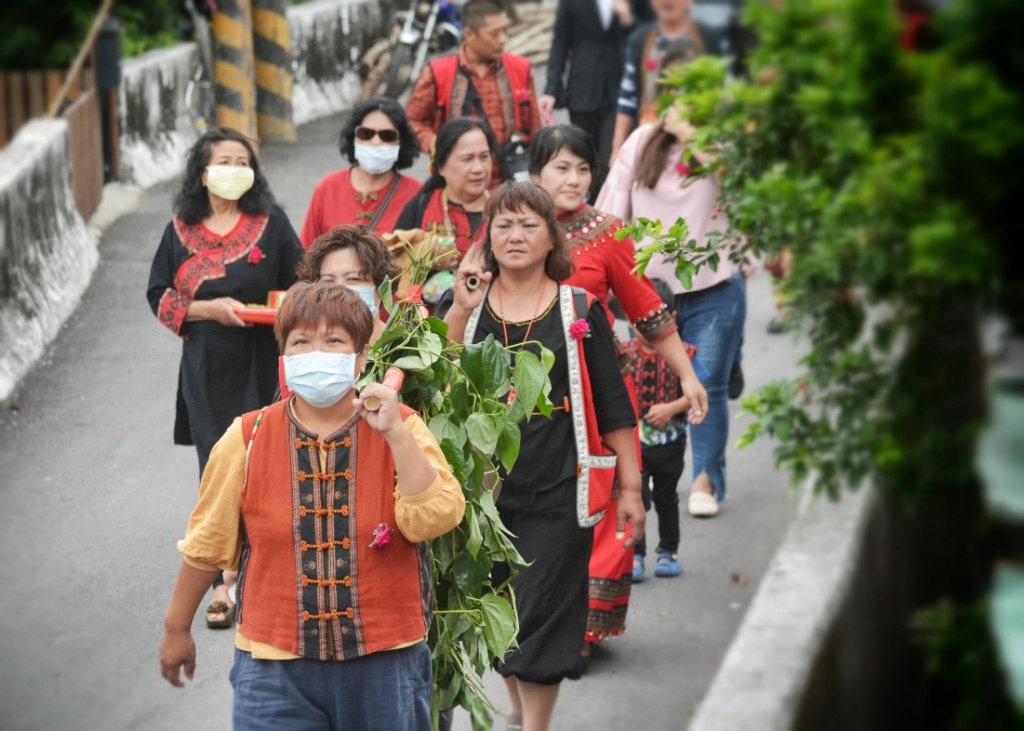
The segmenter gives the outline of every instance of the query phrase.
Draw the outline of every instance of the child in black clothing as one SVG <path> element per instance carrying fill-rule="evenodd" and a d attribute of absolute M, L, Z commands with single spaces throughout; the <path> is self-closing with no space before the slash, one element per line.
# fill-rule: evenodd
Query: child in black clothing
<path fill-rule="evenodd" d="M 643 467 L 641 479 L 644 508 L 650 511 L 652 500 L 658 516 L 659 539 L 655 575 L 659 577 L 673 577 L 681 574 L 682 566 L 677 554 L 680 533 L 678 483 L 683 473 L 686 442 L 685 414 L 691 403 L 682 393 L 678 376 L 641 335 L 623 345 L 632 365 L 639 400 L 640 434 Z M 633 580 L 636 584 L 643 580 L 645 567 L 646 541 L 642 538 L 634 548 Z"/>

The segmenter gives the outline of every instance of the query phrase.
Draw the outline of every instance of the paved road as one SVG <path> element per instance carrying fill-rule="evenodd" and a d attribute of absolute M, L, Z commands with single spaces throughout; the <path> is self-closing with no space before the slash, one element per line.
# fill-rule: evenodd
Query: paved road
<path fill-rule="evenodd" d="M 169 686 L 158 674 L 157 651 L 164 610 L 181 560 L 175 549 L 196 497 L 198 478 L 194 450 L 171 445 L 179 341 L 155 321 L 143 297 L 150 261 L 169 214 L 173 183 L 151 189 L 139 210 L 115 223 L 103 236 L 101 265 L 79 308 L 0 420 L 0 727 L 8 731 L 229 729 L 231 694 L 227 678 L 232 652 L 231 633 L 207 631 L 199 614 L 195 629 L 199 660 L 195 682 L 182 691 Z M 794 511 L 784 478 L 773 471 L 769 444 L 730 454 L 730 496 L 718 519 L 700 522 L 683 516 L 684 576 L 671 580 L 651 578 L 634 590 L 627 635 L 608 642 L 583 680 L 564 685 L 554 725 L 555 729 L 683 729 L 707 688 Z M 298 229 L 316 181 L 340 165 L 335 143 L 340 117 L 303 127 L 299 145 L 266 147 L 263 158 L 271 184 Z M 754 386 L 791 371 L 796 355 L 789 338 L 764 334 L 772 306 L 766 278 L 762 273 L 751 279 L 746 354 L 747 384 Z M 455 728 L 469 729 L 468 716 L 459 713 Z"/>

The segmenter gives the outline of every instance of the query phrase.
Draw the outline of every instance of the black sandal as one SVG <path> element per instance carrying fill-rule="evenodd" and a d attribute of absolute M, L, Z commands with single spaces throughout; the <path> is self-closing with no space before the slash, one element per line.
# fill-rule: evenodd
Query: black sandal
<path fill-rule="evenodd" d="M 208 628 L 213 629 L 223 629 L 232 627 L 234 616 L 234 607 L 223 601 L 215 600 L 210 603 L 206 610 L 206 623 Z M 214 619 L 212 615 L 221 615 L 220 619 Z"/>

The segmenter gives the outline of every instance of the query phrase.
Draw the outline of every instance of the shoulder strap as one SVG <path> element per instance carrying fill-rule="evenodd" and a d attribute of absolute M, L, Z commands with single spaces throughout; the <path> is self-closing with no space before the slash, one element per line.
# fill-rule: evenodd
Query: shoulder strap
<path fill-rule="evenodd" d="M 458 68 L 458 54 L 448 54 L 430 62 L 430 67 L 434 77 L 436 93 L 436 105 L 441 116 L 438 126 L 446 122 L 452 117 L 450 107 L 451 94 L 454 86 L 455 78 Z"/>
<path fill-rule="evenodd" d="M 393 182 L 370 222 L 367 228 L 372 232 L 386 210 L 401 182 L 401 174 L 396 169 Z"/>
<path fill-rule="evenodd" d="M 530 107 L 529 84 L 531 65 L 527 58 L 506 52 L 502 57 L 502 64 L 505 70 L 514 99 L 514 110 L 516 126 L 516 131 L 525 136 L 529 136 Z"/>
<path fill-rule="evenodd" d="M 248 466 L 253 442 L 262 420 L 266 411 L 266 407 L 257 412 L 250 412 L 242 416 L 242 423 L 243 435 L 245 435 L 246 452 L 244 469 L 245 481 L 247 485 L 248 475 Z"/>
<path fill-rule="evenodd" d="M 582 288 L 573 286 L 572 291 L 574 309 L 577 319 L 585 319 L 589 313 L 589 309 L 596 297 L 588 291 Z"/>

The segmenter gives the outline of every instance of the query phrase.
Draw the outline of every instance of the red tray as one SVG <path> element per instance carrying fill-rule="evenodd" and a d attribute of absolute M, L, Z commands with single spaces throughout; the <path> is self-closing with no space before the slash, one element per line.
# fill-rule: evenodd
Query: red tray
<path fill-rule="evenodd" d="M 248 323 L 266 325 L 272 325 L 276 322 L 277 308 L 261 307 L 249 307 L 237 308 L 237 306 L 234 310 L 242 320 Z"/>

